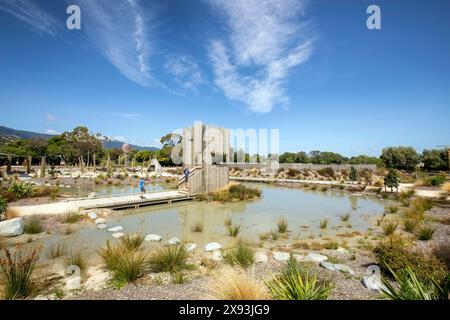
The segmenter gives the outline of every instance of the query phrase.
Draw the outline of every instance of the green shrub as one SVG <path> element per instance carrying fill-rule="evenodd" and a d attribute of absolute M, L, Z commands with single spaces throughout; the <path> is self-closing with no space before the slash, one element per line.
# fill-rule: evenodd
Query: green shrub
<path fill-rule="evenodd" d="M 187 259 L 189 255 L 185 249 L 184 245 L 178 245 L 176 246 L 167 246 L 160 248 L 156 249 L 150 254 L 149 261 L 150 268 L 155 272 L 169 272 L 173 273 L 184 269 L 188 267 L 187 263 Z"/>
<path fill-rule="evenodd" d="M 334 169 L 330 167 L 327 167 L 322 169 L 317 170 L 317 173 L 322 176 L 324 177 L 336 179 L 336 175 Z"/>
<path fill-rule="evenodd" d="M 400 209 L 396 206 L 388 206 L 386 209 L 387 212 L 393 214 L 397 213 L 399 210 Z"/>
<path fill-rule="evenodd" d="M 27 234 L 37 234 L 43 232 L 43 227 L 41 222 L 41 218 L 38 216 L 32 216 L 25 219 L 24 226 L 24 232 Z"/>
<path fill-rule="evenodd" d="M 0 283 L 3 287 L 3 299 L 10 300 L 21 298 L 25 298 L 29 296 L 34 288 L 34 274 L 39 254 L 38 250 L 31 251 L 24 255 L 18 250 L 13 253 L 7 248 L 3 248 L 4 257 L 0 257 Z"/>
<path fill-rule="evenodd" d="M 286 172 L 286 174 L 290 177 L 294 177 L 300 174 L 301 173 L 300 170 L 298 170 L 294 168 L 289 168 Z"/>
<path fill-rule="evenodd" d="M 427 177 L 424 181 L 424 185 L 429 186 L 439 186 L 445 182 L 445 175 L 441 174 L 438 175 L 429 177 Z"/>
<path fill-rule="evenodd" d="M 261 196 L 261 191 L 258 189 L 247 187 L 241 184 L 235 184 L 237 185 L 232 185 L 229 189 L 229 191 L 233 199 L 245 200 L 250 199 Z"/>
<path fill-rule="evenodd" d="M 393 276 L 392 271 L 397 274 L 408 267 L 410 267 L 417 276 L 420 281 L 429 283 L 433 279 L 438 282 L 442 282 L 446 275 L 445 266 L 441 261 L 432 255 L 427 256 L 420 252 L 407 250 L 403 245 L 398 242 L 394 242 L 380 242 L 374 250 L 374 252 L 378 259 L 381 270 L 389 276 Z"/>
<path fill-rule="evenodd" d="M 71 212 L 67 212 L 63 218 L 63 222 L 65 223 L 72 224 L 78 222 L 83 216 L 83 215 L 79 213 L 74 211 L 69 211 Z"/>
<path fill-rule="evenodd" d="M 10 186 L 8 189 L 9 192 L 14 194 L 18 199 L 24 198 L 31 197 L 35 194 L 36 190 L 36 189 L 35 185 L 29 182 L 22 182 L 14 181 Z"/>
<path fill-rule="evenodd" d="M 301 268 L 293 257 L 291 257 L 287 264 L 279 275 L 275 275 L 272 280 L 268 281 L 266 284 L 273 298 L 283 300 L 327 300 L 331 287 L 328 283 L 319 281 L 316 274 L 312 275 L 307 271 Z"/>
<path fill-rule="evenodd" d="M 226 261 L 231 265 L 235 265 L 235 264 L 239 265 L 244 268 L 249 266 L 253 264 L 254 262 L 254 251 L 249 245 L 242 241 L 239 241 L 236 247 L 234 248 L 229 250 L 224 256 L 225 261 Z"/>
<path fill-rule="evenodd" d="M 287 220 L 284 218 L 280 218 L 277 223 L 278 232 L 281 233 L 285 233 L 287 232 L 288 224 Z"/>

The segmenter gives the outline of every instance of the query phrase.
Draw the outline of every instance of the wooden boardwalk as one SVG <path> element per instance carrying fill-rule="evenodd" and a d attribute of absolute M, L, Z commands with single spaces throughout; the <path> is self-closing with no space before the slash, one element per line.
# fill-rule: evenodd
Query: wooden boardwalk
<path fill-rule="evenodd" d="M 42 215 L 55 214 L 63 214 L 80 210 L 101 209 L 105 208 L 112 209 L 118 209 L 137 208 L 151 205 L 176 202 L 181 201 L 191 200 L 194 198 L 186 193 L 175 190 L 169 191 L 153 192 L 145 194 L 143 198 L 138 194 L 112 196 L 93 198 L 74 199 L 65 201 L 46 204 L 11 207 L 17 211 L 19 215 L 24 216 L 38 214 Z"/>

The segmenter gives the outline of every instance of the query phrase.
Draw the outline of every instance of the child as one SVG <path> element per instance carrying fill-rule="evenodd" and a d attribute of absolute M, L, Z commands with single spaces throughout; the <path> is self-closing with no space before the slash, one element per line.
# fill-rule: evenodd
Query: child
<path fill-rule="evenodd" d="M 139 182 L 139 186 L 141 193 L 141 197 L 143 200 L 144 196 L 146 190 L 145 189 L 145 183 L 143 178 L 141 178 Z"/>

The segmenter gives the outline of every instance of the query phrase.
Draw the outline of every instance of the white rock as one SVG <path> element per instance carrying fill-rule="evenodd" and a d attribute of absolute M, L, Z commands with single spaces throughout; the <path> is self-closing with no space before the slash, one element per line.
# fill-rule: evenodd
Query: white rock
<path fill-rule="evenodd" d="M 121 226 L 115 226 L 117 227 L 112 227 L 107 230 L 110 232 L 119 232 L 124 230 L 125 229 Z"/>
<path fill-rule="evenodd" d="M 157 242 L 162 240 L 162 236 L 155 234 L 149 234 L 143 239 L 146 241 L 152 241 Z"/>
<path fill-rule="evenodd" d="M 345 265 L 339 264 L 335 264 L 324 261 L 323 261 L 319 264 L 323 267 L 329 270 L 335 271 L 339 271 L 351 274 L 351 275 L 355 275 L 355 272 L 349 267 Z"/>
<path fill-rule="evenodd" d="M 168 246 L 169 245 L 177 245 L 181 242 L 180 241 L 178 238 L 175 237 L 170 239 L 167 241 Z"/>
<path fill-rule="evenodd" d="M 321 254 L 313 253 L 309 253 L 304 259 L 303 261 L 308 261 L 315 262 L 319 263 L 327 260 L 329 258 Z"/>
<path fill-rule="evenodd" d="M 97 215 L 95 212 L 90 212 L 87 214 L 89 218 L 93 220 L 97 219 L 98 216 Z"/>
<path fill-rule="evenodd" d="M 219 250 L 222 248 L 222 245 L 216 242 L 210 242 L 212 243 L 208 243 L 205 247 L 204 250 L 207 252 Z"/>
<path fill-rule="evenodd" d="M 254 256 L 255 263 L 266 263 L 268 262 L 268 258 L 266 254 L 262 252 L 256 252 Z"/>
<path fill-rule="evenodd" d="M 102 230 L 107 228 L 107 225 L 105 224 L 97 224 L 97 228 Z"/>
<path fill-rule="evenodd" d="M 188 252 L 192 252 L 196 250 L 197 246 L 195 243 L 189 243 L 185 246 L 185 250 Z"/>
<path fill-rule="evenodd" d="M 289 260 L 290 256 L 290 254 L 286 252 L 273 252 L 273 258 L 278 261 L 285 261 Z"/>
<path fill-rule="evenodd" d="M 342 247 L 338 247 L 338 250 L 337 248 L 336 252 L 344 254 L 349 252 L 348 251 L 348 250 Z"/>
<path fill-rule="evenodd" d="M 113 233 L 112 236 L 117 239 L 118 239 L 124 236 L 124 233 L 120 232 L 116 232 L 118 233 Z"/>
<path fill-rule="evenodd" d="M 24 220 L 21 218 L 13 218 L 15 219 L 11 219 L 4 221 L 0 222 L 0 236 L 6 237 L 10 237 L 22 235 L 24 231 Z"/>
<path fill-rule="evenodd" d="M 107 221 L 103 218 L 99 218 L 95 220 L 95 223 L 98 224 L 105 224 L 106 222 Z"/>
<path fill-rule="evenodd" d="M 223 256 L 220 250 L 215 250 L 214 252 L 213 250 L 212 256 L 212 260 L 219 261 L 223 260 Z"/>

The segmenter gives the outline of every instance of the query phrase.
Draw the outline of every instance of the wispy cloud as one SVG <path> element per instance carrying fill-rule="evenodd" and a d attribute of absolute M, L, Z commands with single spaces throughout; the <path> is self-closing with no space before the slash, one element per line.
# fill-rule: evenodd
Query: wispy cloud
<path fill-rule="evenodd" d="M 47 129 L 46 132 L 48 134 L 54 135 L 58 135 L 60 133 L 56 130 L 52 129 Z"/>
<path fill-rule="evenodd" d="M 46 114 L 45 117 L 48 123 L 49 122 L 54 122 L 56 120 L 56 116 L 55 116 L 51 114 Z"/>
<path fill-rule="evenodd" d="M 153 84 L 153 80 L 150 74 L 149 60 L 150 54 L 150 46 L 146 23 L 150 16 L 146 13 L 144 14 L 138 0 L 112 0 L 104 1 L 78 0 L 79 5 L 83 8 L 83 28 L 96 46 L 107 59 L 126 77 L 132 81 L 144 86 L 148 86 Z"/>
<path fill-rule="evenodd" d="M 30 0 L 0 0 L 0 10 L 5 12 L 25 23 L 35 31 L 41 34 L 47 34 L 54 37 L 60 33 L 64 24 L 56 19 L 35 3 Z"/>
<path fill-rule="evenodd" d="M 122 118 L 128 120 L 137 120 L 141 118 L 141 115 L 136 113 L 109 113 L 109 115 L 116 117 Z"/>
<path fill-rule="evenodd" d="M 287 78 L 291 69 L 308 60 L 312 52 L 312 45 L 313 41 L 306 33 L 306 24 L 299 21 L 304 12 L 305 0 L 281 0 L 276 2 L 268 0 L 211 0 L 212 7 L 225 16 L 230 35 L 228 39 L 214 40 L 210 43 L 209 54 L 214 69 L 215 83 L 229 99 L 245 103 L 252 112 L 263 113 L 270 112 L 275 105 L 288 105 L 289 99 L 286 93 Z"/>
<path fill-rule="evenodd" d="M 171 75 L 173 76 L 177 84 L 181 89 L 181 93 L 187 92 L 198 93 L 198 86 L 205 83 L 201 72 L 198 65 L 192 57 L 184 55 L 180 55 L 178 56 L 172 56 L 168 58 L 164 66 L 165 70 Z"/>

